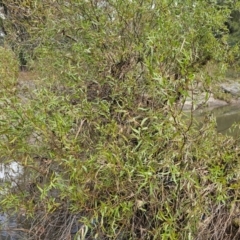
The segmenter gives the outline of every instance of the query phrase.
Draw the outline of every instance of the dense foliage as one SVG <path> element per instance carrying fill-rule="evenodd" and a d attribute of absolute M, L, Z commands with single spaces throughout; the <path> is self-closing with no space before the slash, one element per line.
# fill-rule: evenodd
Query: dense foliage
<path fill-rule="evenodd" d="M 14 187 L 2 184 L 2 192 L 6 193 L 0 200 L 1 209 L 7 211 L 24 212 L 26 222 L 23 227 L 28 239 L 69 239 L 71 231 L 76 228 L 75 239 L 154 239 L 239 239 L 238 209 L 239 195 L 239 151 L 236 140 L 216 134 L 214 119 L 210 117 L 199 127 L 192 116 L 186 121 L 181 108 L 185 100 L 198 85 L 207 88 L 209 84 L 216 79 L 210 66 L 217 66 L 216 74 L 222 72 L 232 60 L 236 50 L 228 45 L 228 30 L 226 24 L 235 5 L 224 4 L 220 5 L 214 1 L 172 0 L 117 1 L 113 0 L 99 1 L 92 0 L 80 1 L 25 1 L 3 0 L 7 13 L 4 27 L 7 34 L 4 47 L 0 49 L 1 92 L 0 107 L 1 138 L 0 147 L 1 160 L 5 162 L 18 161 L 25 169 L 24 177 Z M 35 79 L 24 88 L 16 75 L 17 61 L 19 55 L 22 64 L 35 73 Z"/>

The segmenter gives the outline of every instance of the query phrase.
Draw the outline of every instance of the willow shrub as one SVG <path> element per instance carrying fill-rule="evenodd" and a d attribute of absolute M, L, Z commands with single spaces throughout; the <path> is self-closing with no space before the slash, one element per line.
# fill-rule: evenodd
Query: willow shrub
<path fill-rule="evenodd" d="M 9 120 L 8 124 L 2 124 L 1 129 L 2 141 L 0 146 L 1 158 L 8 160 L 14 159 L 24 166 L 26 174 L 22 180 L 1 199 L 1 208 L 7 211 L 24 212 L 28 231 L 28 239 L 67 239 L 72 229 L 76 229 L 76 239 L 177 239 L 231 239 L 238 236 L 238 213 L 239 151 L 234 139 L 216 134 L 214 118 L 209 117 L 200 127 L 191 117 L 187 122 L 180 107 L 197 82 L 206 87 L 213 81 L 205 66 L 209 63 L 219 66 L 219 71 L 224 69 L 232 52 L 226 43 L 227 31 L 224 24 L 231 12 L 226 6 L 206 1 L 61 1 L 39 1 L 16 3 L 10 0 L 4 2 L 10 14 L 5 25 L 9 32 L 6 45 L 18 44 L 13 50 L 19 49 L 30 58 L 29 67 L 38 73 L 39 83 L 24 103 L 20 97 L 22 91 L 17 88 L 13 102 L 7 102 L 1 110 L 1 116 Z M 19 31 L 24 32 L 26 37 L 14 42 Z M 15 10 L 22 11 L 20 17 Z M 26 49 L 26 43 L 32 47 Z"/>

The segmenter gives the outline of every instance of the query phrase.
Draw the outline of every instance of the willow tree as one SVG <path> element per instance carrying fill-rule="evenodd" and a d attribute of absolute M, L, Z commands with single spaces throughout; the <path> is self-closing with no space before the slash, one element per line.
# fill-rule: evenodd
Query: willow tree
<path fill-rule="evenodd" d="M 172 1 L 168 0 L 124 1 L 46 1 L 9 1 L 3 1 L 7 10 L 5 25 L 7 36 L 3 52 L 10 48 L 23 54 L 30 69 L 38 73 L 38 84 L 24 102 L 20 96 L 22 91 L 13 83 L 13 94 L 6 95 L 1 108 L 2 124 L 0 152 L 5 161 L 16 160 L 25 167 L 28 176 L 2 198 L 1 207 L 5 210 L 23 211 L 31 219 L 28 239 L 39 237 L 46 239 L 67 239 L 72 229 L 76 229 L 76 238 L 85 239 L 168 239 L 232 239 L 236 234 L 233 223 L 238 191 L 238 154 L 233 139 L 216 134 L 214 120 L 210 118 L 202 127 L 197 128 L 193 120 L 185 121 L 180 107 L 197 83 L 205 87 L 216 78 L 206 65 L 217 66 L 221 70 L 225 68 L 232 53 L 227 43 L 228 33 L 225 23 L 230 15 L 229 5 L 218 5 L 213 1 Z M 6 75 L 5 83 L 17 77 Z M 8 186 L 3 185 L 4 192 Z M 15 58 L 9 53 L 9 58 Z"/>

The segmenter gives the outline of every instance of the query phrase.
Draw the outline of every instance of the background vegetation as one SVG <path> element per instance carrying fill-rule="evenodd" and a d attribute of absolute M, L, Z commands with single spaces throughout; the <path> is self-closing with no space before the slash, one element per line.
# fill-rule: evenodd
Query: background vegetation
<path fill-rule="evenodd" d="M 6 212 L 15 211 L 24 223 L 21 230 L 25 232 L 28 239 L 69 239 L 75 230 L 75 239 L 239 239 L 239 148 L 236 140 L 217 134 L 215 122 L 210 116 L 201 126 L 197 126 L 192 116 L 187 121 L 181 108 L 185 100 L 197 86 L 208 87 L 234 60 L 238 53 L 237 44 L 229 44 L 229 29 L 227 24 L 231 16 L 239 12 L 239 3 L 227 1 L 220 4 L 215 1 L 172 1 L 168 0 L 122 1 L 107 0 L 103 1 L 88 0 L 84 1 L 23 1 L 3 0 L 7 18 L 3 21 L 6 34 L 5 44 L 0 50 L 1 91 L 0 108 L 1 139 L 0 146 L 1 162 L 18 161 L 24 168 L 24 176 L 12 187 L 8 183 L 1 185 L 3 194 L 0 200 L 1 209 Z M 17 76 L 18 65 L 36 75 L 33 80 L 24 87 Z M 211 65 L 217 66 L 216 75 L 211 72 Z"/>

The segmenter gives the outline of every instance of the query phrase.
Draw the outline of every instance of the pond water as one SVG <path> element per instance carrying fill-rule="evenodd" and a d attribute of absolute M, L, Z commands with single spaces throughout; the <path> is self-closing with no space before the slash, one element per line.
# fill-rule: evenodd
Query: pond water
<path fill-rule="evenodd" d="M 217 131 L 220 133 L 230 135 L 236 138 L 240 136 L 240 105 L 227 105 L 229 106 L 224 106 L 212 109 L 205 109 L 194 112 L 194 117 L 195 117 L 197 121 L 202 121 L 202 119 L 204 119 L 206 115 L 214 115 L 212 116 L 216 118 L 217 127 Z"/>
<path fill-rule="evenodd" d="M 16 231 L 12 231 L 12 230 L 18 228 L 17 224 L 16 219 L 14 215 L 10 216 L 0 211 L 0 240 L 17 240 L 24 239 L 18 235 Z M 9 182 L 9 186 L 14 187 L 16 184 L 17 179 L 22 176 L 23 172 L 23 167 L 15 161 L 13 161 L 7 164 L 0 163 L 0 183 Z M 0 190 L 0 193 L 3 197 L 6 192 L 1 190 Z"/>
<path fill-rule="evenodd" d="M 16 229 L 18 224 L 17 223 L 16 218 L 13 216 L 9 216 L 3 213 L 1 213 L 0 216 L 0 223 L 1 227 L 0 240 L 21 240 L 16 232 L 17 231 L 11 231 L 11 229 Z"/>

